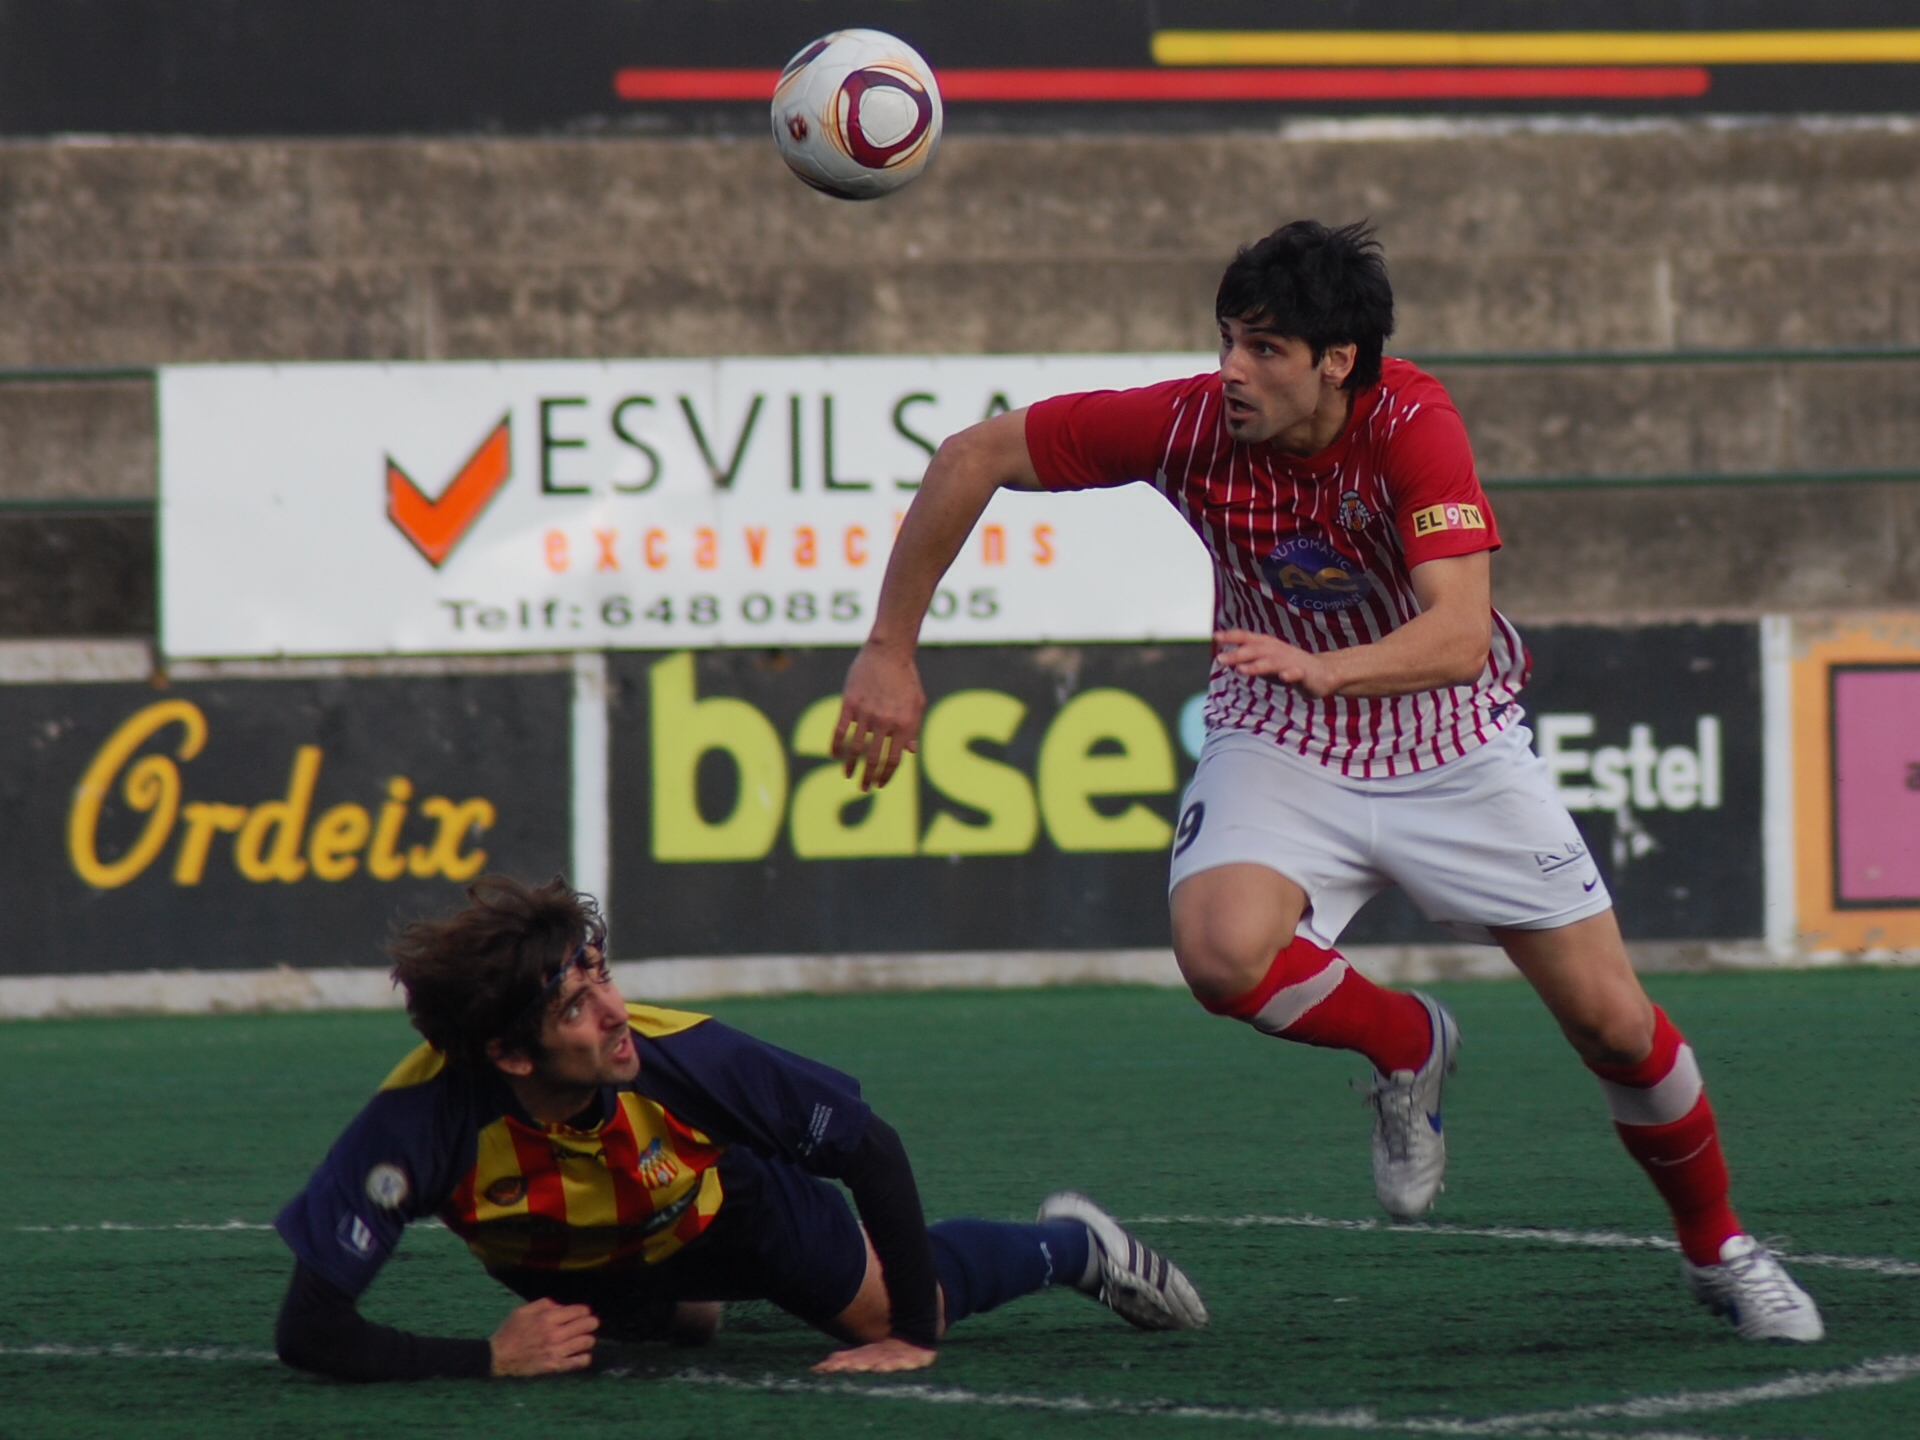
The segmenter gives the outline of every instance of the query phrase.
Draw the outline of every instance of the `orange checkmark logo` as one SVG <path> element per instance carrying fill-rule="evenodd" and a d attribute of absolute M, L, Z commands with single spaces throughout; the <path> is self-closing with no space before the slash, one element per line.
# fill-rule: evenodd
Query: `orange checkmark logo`
<path fill-rule="evenodd" d="M 436 499 L 429 499 L 391 457 L 387 456 L 387 511 L 389 519 L 433 567 L 440 567 L 511 475 L 511 413 L 497 424 Z"/>

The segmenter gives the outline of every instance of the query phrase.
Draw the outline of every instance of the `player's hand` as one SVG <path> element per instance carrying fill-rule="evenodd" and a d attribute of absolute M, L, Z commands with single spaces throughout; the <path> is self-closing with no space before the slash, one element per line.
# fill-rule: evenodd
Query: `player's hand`
<path fill-rule="evenodd" d="M 1336 693 L 1342 682 L 1336 673 L 1332 656 L 1305 651 L 1272 636 L 1240 629 L 1217 631 L 1214 637 L 1220 660 L 1238 673 L 1248 676 L 1267 676 L 1298 687 L 1316 699 Z"/>
<path fill-rule="evenodd" d="M 811 1368 L 813 1372 L 823 1374 L 854 1373 L 876 1374 L 905 1372 L 927 1368 L 935 1363 L 938 1354 L 936 1350 L 924 1348 L 897 1337 L 890 1337 L 881 1341 L 835 1352 Z"/>
<path fill-rule="evenodd" d="M 905 753 L 916 750 L 920 722 L 927 702 L 911 653 L 902 653 L 868 643 L 858 654 L 849 670 L 831 750 L 832 758 L 841 763 L 848 778 L 860 767 L 863 791 L 888 783 Z"/>
<path fill-rule="evenodd" d="M 493 1376 L 533 1376 L 585 1369 L 589 1365 L 599 1320 L 586 1305 L 564 1305 L 544 1297 L 513 1310 L 491 1338 Z"/>

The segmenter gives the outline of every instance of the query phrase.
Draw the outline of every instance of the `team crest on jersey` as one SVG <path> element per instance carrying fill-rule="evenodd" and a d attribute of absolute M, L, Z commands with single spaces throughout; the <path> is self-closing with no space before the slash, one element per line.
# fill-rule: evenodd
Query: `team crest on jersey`
<path fill-rule="evenodd" d="M 1370 577 L 1323 540 L 1308 536 L 1294 536 L 1276 546 L 1263 560 L 1262 567 L 1270 583 L 1289 607 L 1299 611 L 1318 613 L 1348 609 L 1363 602 L 1373 586 Z"/>
<path fill-rule="evenodd" d="M 500 1208 L 510 1208 L 525 1198 L 528 1190 L 528 1182 L 524 1176 L 514 1175 L 493 1180 L 486 1188 L 483 1194 L 489 1203 Z"/>
<path fill-rule="evenodd" d="M 651 1189 L 666 1185 L 675 1177 L 677 1166 L 674 1156 L 663 1149 L 661 1140 L 656 1136 L 638 1157 L 636 1169 L 641 1182 Z"/>
<path fill-rule="evenodd" d="M 372 1167 L 366 1176 L 364 1188 L 368 1198 L 383 1209 L 398 1210 L 410 1195 L 410 1183 L 405 1171 L 397 1165 L 383 1162 Z"/>
<path fill-rule="evenodd" d="M 1351 530 L 1361 529 L 1373 523 L 1376 517 L 1366 505 L 1357 489 L 1351 489 L 1340 492 L 1337 516 L 1340 525 Z"/>

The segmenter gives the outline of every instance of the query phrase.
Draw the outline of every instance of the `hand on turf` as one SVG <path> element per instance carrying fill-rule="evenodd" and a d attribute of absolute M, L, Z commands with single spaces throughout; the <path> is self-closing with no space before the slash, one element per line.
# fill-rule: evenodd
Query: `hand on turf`
<path fill-rule="evenodd" d="M 599 1320 L 586 1305 L 564 1305 L 544 1297 L 512 1311 L 491 1338 L 493 1375 L 526 1377 L 585 1369 L 589 1365 Z"/>
<path fill-rule="evenodd" d="M 1336 674 L 1334 655 L 1308 652 L 1269 635 L 1238 629 L 1219 631 L 1214 635 L 1220 661 L 1245 676 L 1269 676 L 1298 687 L 1316 699 L 1335 693 L 1343 682 Z"/>
<path fill-rule="evenodd" d="M 926 706 L 926 698 L 910 651 L 905 655 L 870 642 L 857 655 L 849 672 L 831 748 L 831 757 L 841 763 L 848 778 L 860 767 L 862 791 L 885 785 L 892 778 L 905 753 L 916 750 L 920 722 Z"/>
<path fill-rule="evenodd" d="M 814 1373 L 828 1374 L 843 1373 L 895 1373 L 923 1369 L 935 1364 L 938 1352 L 895 1337 L 890 1337 L 881 1341 L 835 1352 L 811 1368 Z"/>

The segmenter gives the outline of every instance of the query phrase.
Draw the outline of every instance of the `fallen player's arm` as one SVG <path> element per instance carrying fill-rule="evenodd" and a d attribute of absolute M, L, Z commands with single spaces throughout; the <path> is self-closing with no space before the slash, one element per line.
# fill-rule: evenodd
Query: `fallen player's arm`
<path fill-rule="evenodd" d="M 914 660 L 920 628 L 937 586 L 998 488 L 1039 489 L 1039 480 L 1026 443 L 1024 408 L 988 419 L 945 440 L 929 465 L 890 553 L 871 633 L 850 669 L 832 751 L 850 777 L 860 767 L 862 789 L 888 783 L 904 753 L 917 748 L 919 725 L 926 703 Z"/>
<path fill-rule="evenodd" d="M 297 1263 L 275 1330 L 276 1351 L 285 1364 L 343 1380 L 362 1382 L 550 1374 L 587 1367 L 598 1322 L 587 1307 L 540 1300 L 515 1309 L 490 1340 L 453 1339 L 422 1336 L 370 1322 L 358 1312 L 354 1299 L 303 1263 Z"/>
<path fill-rule="evenodd" d="M 1426 561 L 1412 568 L 1411 577 L 1422 613 L 1378 641 L 1320 653 L 1305 651 L 1269 635 L 1235 629 L 1216 633 L 1220 660 L 1243 675 L 1270 677 L 1298 687 L 1313 697 L 1395 695 L 1473 683 L 1485 667 L 1491 642 L 1490 551 Z"/>
<path fill-rule="evenodd" d="M 881 1267 L 890 1306 L 891 1339 L 929 1353 L 928 1364 L 940 1334 L 939 1281 L 922 1206 L 908 1155 L 898 1133 L 876 1115 L 870 1115 L 863 1141 L 839 1177 L 848 1187 Z M 887 1368 L 921 1368 L 917 1365 L 894 1365 Z"/>

